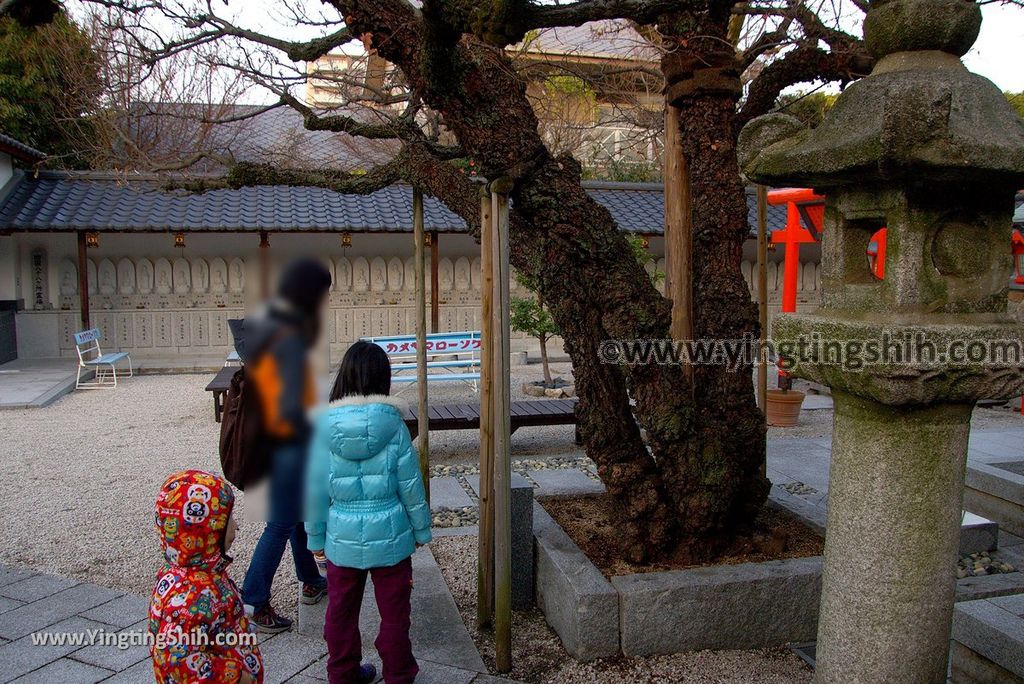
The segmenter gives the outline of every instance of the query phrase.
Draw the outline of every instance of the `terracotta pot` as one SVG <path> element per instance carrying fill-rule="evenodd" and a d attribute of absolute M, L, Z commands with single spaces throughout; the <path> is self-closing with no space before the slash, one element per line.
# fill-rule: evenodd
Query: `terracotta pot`
<path fill-rule="evenodd" d="M 776 389 L 767 391 L 766 421 L 769 426 L 784 427 L 791 427 L 797 425 L 805 393 L 793 390 L 785 391 Z"/>

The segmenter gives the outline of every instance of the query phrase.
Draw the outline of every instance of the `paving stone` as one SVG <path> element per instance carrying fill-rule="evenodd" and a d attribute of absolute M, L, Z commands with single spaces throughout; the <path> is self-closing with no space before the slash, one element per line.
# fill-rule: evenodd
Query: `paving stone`
<path fill-rule="evenodd" d="M 1008 595 L 1024 592 L 1024 573 L 1020 572 L 1007 573 L 970 577 L 957 580 L 955 599 L 958 602 L 975 600 Z"/>
<path fill-rule="evenodd" d="M 0 636 L 14 640 L 42 629 L 106 602 L 120 595 L 117 591 L 91 584 L 80 584 L 37 601 L 0 614 Z M 93 623 L 102 627 L 101 623 Z"/>
<path fill-rule="evenodd" d="M 446 508 L 451 509 L 458 509 L 476 505 L 459 482 L 457 478 L 453 476 L 446 477 L 435 477 L 430 479 L 430 501 L 432 509 Z"/>
<path fill-rule="evenodd" d="M 82 613 L 83 617 L 121 628 L 127 627 L 147 618 L 149 609 L 149 598 L 131 594 L 125 594 Z"/>
<path fill-rule="evenodd" d="M 991 598 L 990 597 L 989 602 L 1019 617 L 1024 617 L 1024 594 L 1013 595 Z"/>
<path fill-rule="evenodd" d="M 300 673 L 300 675 L 318 682 L 327 681 L 327 674 L 326 669 L 327 655 L 312 664 Z M 371 662 L 368 653 L 364 652 L 363 657 L 363 662 Z M 373 655 L 377 655 L 374 650 Z"/>
<path fill-rule="evenodd" d="M 546 470 L 527 471 L 528 476 L 538 484 L 537 496 L 596 494 L 603 492 L 605 488 L 602 483 L 593 479 L 582 471 L 574 469 L 546 469 Z"/>
<path fill-rule="evenodd" d="M 977 600 L 957 604 L 954 611 L 952 635 L 953 639 L 985 658 L 1020 677 L 1024 677 L 1024 619 L 999 607 L 989 600 Z"/>
<path fill-rule="evenodd" d="M 480 672 L 466 670 L 438 663 L 424 659 L 418 659 L 420 670 L 416 678 L 416 684 L 470 684 Z"/>
<path fill-rule="evenodd" d="M 323 638 L 307 637 L 294 632 L 285 632 L 275 636 L 260 645 L 265 671 L 264 684 L 273 684 L 284 682 L 303 671 L 326 653 L 326 645 Z"/>
<path fill-rule="evenodd" d="M 315 679 L 304 675 L 300 673 L 286 680 L 287 684 L 320 684 L 321 680 Z"/>
<path fill-rule="evenodd" d="M 1019 546 L 1024 544 L 1024 537 L 1013 534 L 1006 530 L 1000 528 L 999 537 L 999 548 Z"/>
<path fill-rule="evenodd" d="M 10 681 L 70 654 L 82 647 L 81 643 L 73 644 L 66 643 L 62 644 L 37 644 L 32 642 L 32 636 L 28 635 L 0 646 L 0 663 L 4 664 L 0 670 L 0 682 Z M 53 634 L 68 634 L 83 635 L 94 629 L 103 629 L 105 625 L 78 617 L 73 617 L 53 625 L 46 631 Z"/>
<path fill-rule="evenodd" d="M 36 574 L 35 572 L 27 569 L 12 567 L 13 566 L 0 565 L 0 586 L 2 586 L 23 580 Z"/>
<path fill-rule="evenodd" d="M 445 663 L 461 669 L 484 673 L 486 668 L 463 622 L 438 565 L 428 547 L 423 547 L 412 556 L 414 585 L 412 596 L 412 626 L 410 634 L 414 652 L 418 659 Z M 360 614 L 360 626 L 364 661 L 379 665 L 373 643 L 378 633 L 380 620 L 374 598 L 371 579 L 367 583 Z M 326 602 L 311 606 L 299 605 L 298 629 L 300 633 L 323 644 L 322 634 Z M 303 670 L 303 674 L 317 678 L 326 676 L 322 663 L 315 667 Z"/>
<path fill-rule="evenodd" d="M 473 684 L 521 684 L 515 680 L 498 677 L 488 674 L 480 674 L 473 680 Z"/>
<path fill-rule="evenodd" d="M 115 638 L 125 638 L 124 648 L 119 647 L 120 642 L 113 644 L 101 643 L 90 645 L 74 653 L 70 657 L 79 661 L 118 672 L 125 670 L 133 665 L 150 657 L 149 645 L 143 640 L 148 633 L 148 620 L 142 620 L 112 634 L 123 635 Z"/>
<path fill-rule="evenodd" d="M 110 670 L 79 662 L 67 658 L 63 658 L 14 680 L 14 684 L 52 684 L 56 683 L 93 684 L 104 680 L 111 676 L 114 672 Z"/>
<path fill-rule="evenodd" d="M 0 587 L 0 596 L 16 599 L 25 603 L 29 603 L 54 594 L 79 584 L 79 582 L 66 578 L 50 575 L 39 574 Z"/>
<path fill-rule="evenodd" d="M 104 684 L 153 684 L 154 680 L 154 672 L 151 659 L 147 659 L 142 661 L 104 681 Z"/>
<path fill-rule="evenodd" d="M 1 596 L 0 597 L 0 614 L 19 607 L 25 604 L 21 601 Z"/>

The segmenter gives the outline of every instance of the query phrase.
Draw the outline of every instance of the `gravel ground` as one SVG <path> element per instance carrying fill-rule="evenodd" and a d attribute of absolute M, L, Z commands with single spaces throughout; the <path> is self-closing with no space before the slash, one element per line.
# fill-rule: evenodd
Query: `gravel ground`
<path fill-rule="evenodd" d="M 605 659 L 585 664 L 574 661 L 562 647 L 556 635 L 548 626 L 539 610 L 513 614 L 513 679 L 536 684 L 620 684 L 625 681 L 647 684 L 667 682 L 692 683 L 742 682 L 752 684 L 780 684 L 812 681 L 812 671 L 798 656 L 785 649 L 746 651 L 697 652 L 658 657 Z M 477 536 L 442 537 L 430 543 L 465 623 L 487 665 L 494 672 L 494 648 L 492 635 L 475 630 L 475 609 Z"/>
<path fill-rule="evenodd" d="M 219 426 L 213 421 L 210 395 L 204 391 L 209 375 L 136 376 L 112 390 L 81 391 L 65 396 L 47 408 L 0 411 L 3 434 L 0 450 L 7 488 L 0 500 L 0 560 L 148 596 L 161 561 L 157 539 L 152 529 L 153 505 L 157 491 L 167 475 L 179 469 L 196 468 L 219 471 L 217 448 Z M 547 458 L 576 451 L 572 426 L 524 429 L 513 436 L 513 456 L 518 459 Z M 471 430 L 431 433 L 432 462 L 439 466 L 478 460 L 477 434 Z M 245 494 L 238 508 L 241 528 L 233 549 L 233 576 L 240 581 L 262 528 L 258 521 L 245 521 Z M 284 613 L 294 615 L 298 590 L 291 564 L 286 557 L 274 583 L 274 603 Z M 464 382 L 431 385 L 432 401 L 472 401 L 476 395 Z M 539 365 L 513 368 L 513 397 L 522 400 L 521 383 L 541 377 Z M 571 378 L 568 365 L 555 365 L 555 373 Z M 415 402 L 415 393 L 407 390 L 402 397 Z"/>

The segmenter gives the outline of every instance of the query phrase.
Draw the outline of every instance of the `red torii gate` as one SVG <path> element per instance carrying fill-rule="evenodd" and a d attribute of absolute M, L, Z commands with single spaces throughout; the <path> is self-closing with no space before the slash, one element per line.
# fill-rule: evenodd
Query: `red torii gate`
<path fill-rule="evenodd" d="M 801 244 L 820 242 L 822 233 L 825 196 L 816 193 L 811 189 L 789 188 L 769 191 L 768 202 L 773 205 L 786 205 L 787 216 L 785 229 L 771 231 L 771 242 L 785 246 L 782 304 L 781 311 L 787 313 L 795 312 L 799 277 L 799 256 Z M 887 230 L 883 227 L 873 235 L 865 251 L 874 275 L 880 279 L 884 279 Z"/>

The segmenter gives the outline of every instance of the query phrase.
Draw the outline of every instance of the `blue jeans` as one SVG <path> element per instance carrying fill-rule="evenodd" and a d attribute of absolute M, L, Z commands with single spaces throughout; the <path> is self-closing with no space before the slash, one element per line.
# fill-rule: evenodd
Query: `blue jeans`
<path fill-rule="evenodd" d="M 243 601 L 258 611 L 270 602 L 272 582 L 284 554 L 286 543 L 290 542 L 297 579 L 305 584 L 317 584 L 323 581 L 313 556 L 307 547 L 307 538 L 302 520 L 304 476 L 307 448 L 303 442 L 286 442 L 275 448 L 272 455 L 270 478 L 268 486 L 268 521 L 258 542 L 244 580 L 242 589 Z"/>

